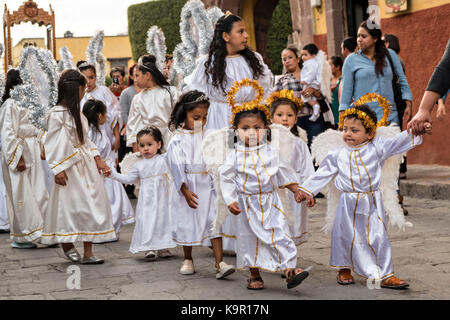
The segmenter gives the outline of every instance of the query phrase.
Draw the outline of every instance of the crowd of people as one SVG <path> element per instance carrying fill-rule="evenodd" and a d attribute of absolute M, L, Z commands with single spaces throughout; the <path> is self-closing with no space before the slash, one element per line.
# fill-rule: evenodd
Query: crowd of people
<path fill-rule="evenodd" d="M 10 224 L 10 236 L 13 248 L 34 248 L 37 242 L 50 246 L 60 244 L 65 255 L 72 263 L 101 264 L 105 261 L 94 254 L 92 243 L 119 242 L 120 226 L 135 223 L 129 251 L 153 260 L 172 256 L 170 249 L 181 245 L 184 255 L 179 273 L 189 275 L 195 272 L 193 246 L 211 246 L 214 253 L 216 278 L 223 279 L 239 269 L 249 269 L 248 290 L 259 290 L 265 287 L 260 271 L 281 272 L 289 289 L 297 286 L 308 277 L 310 269 L 297 267 L 298 247 L 308 239 L 308 207 L 315 205 L 314 197 L 332 180 L 340 194 L 332 229 L 330 266 L 337 270 L 337 282 L 342 285 L 355 283 L 351 272 L 380 282 L 382 287 L 400 289 L 408 287 L 409 283 L 394 276 L 391 248 L 386 228 L 387 219 L 381 194 L 382 166 L 391 156 L 404 153 L 422 143 L 421 135 L 431 131 L 430 111 L 434 103 L 448 91 L 448 83 L 430 85 L 418 113 L 405 131 L 397 129 L 412 118 L 412 94 L 405 76 L 395 36 L 382 34 L 380 29 L 368 28 L 365 21 L 359 26 L 357 39 L 347 37 L 342 44 L 342 55 L 323 60 L 317 45 L 309 44 L 299 50 L 291 45 L 282 51 L 281 57 L 285 71 L 276 81 L 261 55 L 247 47 L 248 36 L 242 18 L 228 13 L 218 20 L 209 54 L 198 59 L 195 70 L 185 78 L 182 90 L 170 85 L 168 80 L 171 58 L 166 59 L 166 70 L 159 70 L 154 56 L 145 55 L 129 70 L 128 87 L 124 86 L 125 71 L 120 69 L 111 69 L 112 84 L 109 88 L 96 84 L 96 68 L 85 61 L 77 62 L 77 70 L 65 70 L 58 80 L 58 101 L 47 117 L 47 131 L 42 132 L 29 123 L 28 110 L 18 107 L 10 96 L 11 90 L 22 82 L 16 69 L 9 70 L 0 114 L 3 180 L 6 192 L 3 215 L 7 212 Z M 311 152 L 315 139 L 327 129 L 342 130 L 342 145 L 330 150 L 318 168 L 314 167 Z M 386 119 L 385 125 L 396 125 L 397 135 L 387 138 L 376 134 L 381 119 Z M 389 112 L 381 107 L 380 100 L 354 104 L 369 92 L 389 101 Z M 223 146 L 226 151 L 222 162 L 215 166 L 204 156 Z M 223 250 L 236 252 L 236 266 L 224 262 Z M 222 132 L 230 140 L 226 143 L 203 143 Z M 400 97 L 396 97 L 392 80 L 398 78 Z M 135 212 L 129 199 L 133 193 L 138 197 Z M 75 242 L 84 242 L 83 256 L 78 251 Z"/>

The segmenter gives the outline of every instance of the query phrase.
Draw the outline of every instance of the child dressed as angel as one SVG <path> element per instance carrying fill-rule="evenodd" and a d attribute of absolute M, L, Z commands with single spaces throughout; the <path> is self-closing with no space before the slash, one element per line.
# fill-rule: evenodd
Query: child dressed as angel
<path fill-rule="evenodd" d="M 272 144 L 268 143 L 266 133 L 269 127 L 270 117 L 269 107 L 257 102 L 234 107 L 232 121 L 234 130 L 237 131 L 237 140 L 234 144 L 233 148 L 226 157 L 225 163 L 218 168 L 218 177 L 222 197 L 230 212 L 237 216 L 237 268 L 250 269 L 250 277 L 247 288 L 251 290 L 259 290 L 264 288 L 264 284 L 260 274 L 260 270 L 272 272 L 285 272 L 288 289 L 298 286 L 308 275 L 308 271 L 296 267 L 297 261 L 297 250 L 294 242 L 291 238 L 285 215 L 285 210 L 278 192 L 278 187 L 284 187 L 292 191 L 297 199 L 300 194 L 295 172 L 286 161 L 279 156 L 279 152 Z"/>
<path fill-rule="evenodd" d="M 390 138 L 381 137 L 381 130 L 377 130 L 377 116 L 367 105 L 363 104 L 346 110 L 341 116 L 342 137 L 345 142 L 345 146 L 333 148 L 322 161 L 316 173 L 300 186 L 303 200 L 307 198 L 308 206 L 314 206 L 314 196 L 334 179 L 335 186 L 340 194 L 332 229 L 331 258 L 330 263 L 332 268 L 338 269 L 337 282 L 342 285 L 354 284 L 354 280 L 351 274 L 351 270 L 358 274 L 371 280 L 381 282 L 382 288 L 403 289 L 409 286 L 407 282 L 394 276 L 391 249 L 386 227 L 386 215 L 381 196 L 383 187 L 382 178 L 382 168 L 384 164 L 391 156 L 401 154 L 422 143 L 422 137 L 409 134 L 405 131 L 398 133 Z M 394 218 L 389 214 L 390 220 Z"/>

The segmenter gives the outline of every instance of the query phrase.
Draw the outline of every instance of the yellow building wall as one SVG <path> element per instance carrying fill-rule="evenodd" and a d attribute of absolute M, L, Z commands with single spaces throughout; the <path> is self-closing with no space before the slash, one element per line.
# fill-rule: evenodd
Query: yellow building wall
<path fill-rule="evenodd" d="M 321 0 L 321 6 L 312 8 L 313 16 L 313 27 L 314 25 L 313 33 L 316 35 L 322 34 L 326 34 L 327 32 L 326 22 L 325 5 L 324 0 Z"/>
<path fill-rule="evenodd" d="M 44 38 L 24 38 L 17 44 L 13 47 L 12 52 L 12 56 L 13 66 L 14 68 L 18 66 L 24 45 L 27 43 L 36 43 L 37 47 L 40 48 L 46 48 L 45 42 Z"/>
<path fill-rule="evenodd" d="M 408 4 L 408 8 L 407 11 L 396 13 L 386 13 L 386 4 L 385 0 L 378 0 L 378 5 L 380 9 L 380 15 L 382 19 L 395 17 L 401 14 L 405 14 L 414 12 L 431 8 L 437 7 L 442 5 L 449 4 L 449 0 L 407 0 Z"/>
<path fill-rule="evenodd" d="M 128 36 L 105 36 L 104 41 L 103 55 L 104 55 L 106 59 L 117 58 L 129 58 L 128 63 L 128 67 L 131 67 L 134 63 L 132 55 L 131 47 Z M 59 52 L 60 48 L 66 46 L 73 57 L 74 65 L 77 61 L 86 60 L 86 51 L 91 38 L 92 37 L 74 37 L 72 38 L 57 38 L 56 41 L 57 60 L 60 60 Z M 15 67 L 18 64 L 24 43 L 29 42 L 35 42 L 40 47 L 45 48 L 45 42 L 43 38 L 38 39 L 22 39 L 13 49 L 13 62 Z M 110 63 L 107 61 L 107 74 L 110 70 Z"/>
<path fill-rule="evenodd" d="M 245 27 L 248 34 L 248 45 L 254 50 L 256 50 L 256 40 L 254 22 L 254 9 L 256 4 L 258 0 L 243 0 L 241 4 L 241 7 L 242 17 L 244 21 Z"/>

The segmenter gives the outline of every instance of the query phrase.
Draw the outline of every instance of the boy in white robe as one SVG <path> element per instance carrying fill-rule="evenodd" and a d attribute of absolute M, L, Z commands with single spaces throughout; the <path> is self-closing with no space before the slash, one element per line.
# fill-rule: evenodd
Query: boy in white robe
<path fill-rule="evenodd" d="M 343 116 L 343 136 L 346 146 L 333 149 L 321 163 L 317 172 L 299 187 L 303 192 L 303 198 L 308 200 L 308 205 L 311 206 L 315 203 L 313 197 L 333 179 L 336 187 L 341 193 L 332 231 L 331 267 L 339 270 L 337 280 L 339 284 L 346 285 L 355 283 L 351 274 L 351 269 L 356 273 L 371 280 L 382 282 L 380 287 L 398 289 L 408 288 L 409 284 L 393 275 L 392 255 L 391 248 L 386 228 L 386 214 L 384 209 L 380 191 L 381 171 L 384 162 L 391 156 L 403 153 L 422 143 L 422 138 L 409 134 L 405 130 L 392 138 L 386 139 L 375 136 L 377 119 L 376 115 L 366 104 L 358 107 L 347 109 Z"/>

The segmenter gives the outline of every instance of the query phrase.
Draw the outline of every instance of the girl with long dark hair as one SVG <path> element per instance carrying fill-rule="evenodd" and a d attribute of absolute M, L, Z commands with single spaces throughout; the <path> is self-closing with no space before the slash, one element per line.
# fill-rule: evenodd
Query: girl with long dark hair
<path fill-rule="evenodd" d="M 84 96 L 86 88 L 86 78 L 76 70 L 67 70 L 62 73 L 58 83 L 58 101 L 56 106 L 52 108 L 47 121 L 47 132 L 44 142 L 44 147 L 47 161 L 55 176 L 55 184 L 52 189 L 46 214 L 44 218 L 44 229 L 42 233 L 42 243 L 47 244 L 61 243 L 63 251 L 67 258 L 74 262 L 80 262 L 84 264 L 101 264 L 105 260 L 95 257 L 92 251 L 92 241 L 101 242 L 114 240 L 116 236 L 112 221 L 111 209 L 101 173 L 110 171 L 107 165 L 101 160 L 99 152 L 88 136 L 89 126 L 87 119 L 80 111 L 80 101 Z M 83 260 L 74 246 L 73 242 L 84 242 L 84 255 Z"/>
<path fill-rule="evenodd" d="M 196 90 L 203 91 L 210 98 L 211 102 L 206 128 L 209 129 L 219 129 L 230 126 L 231 112 L 230 108 L 226 101 L 227 92 L 234 82 L 247 78 L 257 80 L 260 85 L 264 88 L 266 98 L 272 90 L 272 73 L 264 63 L 260 54 L 251 50 L 247 45 L 248 35 L 245 29 L 244 21 L 238 16 L 231 14 L 226 14 L 219 19 L 215 27 L 214 36 L 210 46 L 209 54 L 199 59 L 196 68 L 192 74 L 185 78 L 187 86 L 186 90 Z M 253 100 L 254 91 L 250 88 L 242 88 L 237 96 L 236 102 Z"/>
<path fill-rule="evenodd" d="M 1 156 L 3 180 L 5 184 L 8 213 L 10 221 L 10 237 L 12 241 L 11 246 L 15 248 L 35 248 L 36 244 L 32 242 L 41 238 L 43 222 L 43 216 L 47 207 L 49 197 L 45 182 L 45 170 L 41 158 L 40 139 L 42 132 L 30 123 L 29 116 L 29 110 L 19 106 L 15 100 L 10 98 L 10 92 L 16 85 L 20 85 L 22 81 L 18 70 L 12 69 L 7 73 L 6 89 L 3 97 L 4 101 L 0 113 L 2 158 Z"/>
<path fill-rule="evenodd" d="M 178 91 L 175 87 L 171 87 L 156 65 L 156 58 L 152 55 L 145 55 L 140 58 L 135 71 L 135 82 L 142 91 L 133 98 L 130 109 L 127 125 L 127 147 L 133 147 L 133 152 L 137 152 L 137 145 L 136 141 L 137 133 L 144 128 L 151 125 L 155 126 L 163 133 L 163 145 L 168 146 L 170 133 L 168 127 L 170 116 L 174 105 L 179 95 Z"/>
<path fill-rule="evenodd" d="M 251 50 L 247 45 L 248 35 L 246 31 L 244 21 L 238 16 L 227 13 L 218 20 L 216 24 L 213 38 L 208 55 L 199 59 L 196 68 L 191 75 L 185 78 L 188 90 L 198 90 L 204 92 L 211 102 L 205 129 L 219 129 L 230 126 L 231 110 L 226 100 L 228 91 L 235 81 L 239 81 L 246 78 L 257 80 L 259 84 L 264 90 L 264 98 L 271 94 L 272 89 L 273 75 L 264 63 L 260 54 Z M 224 237 L 223 246 L 224 250 L 236 251 L 235 246 L 234 222 L 236 217 L 229 216 L 223 226 L 223 233 Z M 255 97 L 253 88 L 243 87 L 236 96 L 236 102 L 251 101 Z"/>

